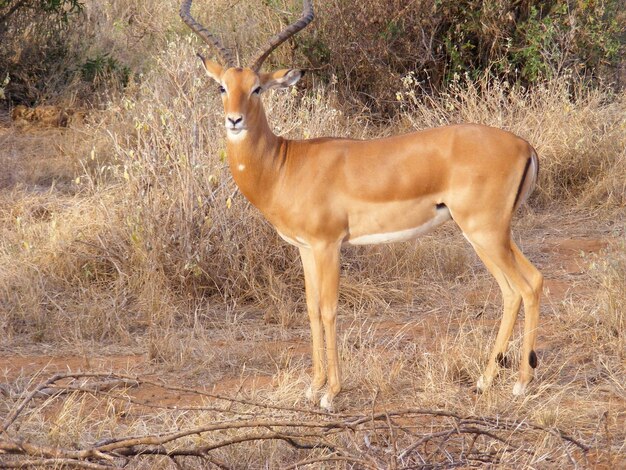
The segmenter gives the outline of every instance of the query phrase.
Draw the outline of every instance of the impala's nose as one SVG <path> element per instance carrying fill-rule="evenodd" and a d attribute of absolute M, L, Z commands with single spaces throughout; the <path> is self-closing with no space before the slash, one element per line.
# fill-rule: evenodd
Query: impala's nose
<path fill-rule="evenodd" d="M 243 117 L 241 116 L 231 116 L 227 117 L 227 119 L 230 124 L 232 128 L 238 127 L 237 125 L 243 122 Z"/>
<path fill-rule="evenodd" d="M 234 136 L 239 134 L 246 130 L 244 124 L 244 120 L 243 115 L 239 114 L 228 114 L 226 117 L 225 125 L 229 136 Z"/>

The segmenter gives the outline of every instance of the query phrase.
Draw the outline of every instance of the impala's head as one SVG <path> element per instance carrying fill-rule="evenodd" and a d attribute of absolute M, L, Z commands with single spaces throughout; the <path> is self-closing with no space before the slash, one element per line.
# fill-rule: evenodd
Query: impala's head
<path fill-rule="evenodd" d="M 223 101 L 225 116 L 225 125 L 229 139 L 238 139 L 243 137 L 250 126 L 254 126 L 262 108 L 262 104 L 260 96 L 263 92 L 273 88 L 284 88 L 294 85 L 303 75 L 303 71 L 292 69 L 285 69 L 270 73 L 263 73 L 257 72 L 250 68 L 233 67 L 227 68 L 223 67 L 218 63 L 200 56 L 207 73 L 218 85 L 218 89 Z"/>
<path fill-rule="evenodd" d="M 239 139 L 245 135 L 249 125 L 254 125 L 255 118 L 261 114 L 262 106 L 260 95 L 265 91 L 272 88 L 284 88 L 294 85 L 303 75 L 302 71 L 291 69 L 285 69 L 270 73 L 260 72 L 262 64 L 272 51 L 286 40 L 307 26 L 313 19 L 313 9 L 311 0 L 304 0 L 303 14 L 298 21 L 290 25 L 271 39 L 267 47 L 262 50 L 252 65 L 244 68 L 235 66 L 236 63 L 228 49 L 223 46 L 218 38 L 212 34 L 191 16 L 190 11 L 192 0 L 183 0 L 180 12 L 182 20 L 207 43 L 215 47 L 218 56 L 222 64 L 200 57 L 209 76 L 217 82 L 223 101 L 225 113 L 225 125 L 230 139 Z"/>

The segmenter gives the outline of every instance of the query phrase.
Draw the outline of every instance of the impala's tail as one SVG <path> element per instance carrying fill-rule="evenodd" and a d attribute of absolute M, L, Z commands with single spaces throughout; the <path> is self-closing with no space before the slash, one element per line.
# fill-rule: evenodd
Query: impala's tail
<path fill-rule="evenodd" d="M 536 184 L 538 178 L 539 164 L 536 151 L 531 146 L 531 154 L 526 163 L 513 207 L 513 211 L 516 211 L 520 205 L 524 202 L 532 192 Z"/>

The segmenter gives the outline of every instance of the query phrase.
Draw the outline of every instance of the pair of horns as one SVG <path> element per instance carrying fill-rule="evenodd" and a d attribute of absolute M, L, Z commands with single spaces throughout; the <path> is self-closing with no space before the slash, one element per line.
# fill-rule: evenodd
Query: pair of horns
<path fill-rule="evenodd" d="M 303 11 L 299 20 L 288 26 L 279 33 L 270 39 L 268 45 L 257 53 L 256 59 L 251 67 L 255 71 L 259 71 L 263 63 L 270 54 L 281 44 L 307 26 L 313 20 L 314 16 L 312 0 L 303 0 Z M 192 0 L 183 0 L 180 10 L 180 15 L 183 21 L 208 44 L 215 47 L 218 55 L 222 62 L 230 67 L 234 66 L 236 62 L 228 49 L 222 45 L 220 40 L 192 17 L 190 11 Z"/>

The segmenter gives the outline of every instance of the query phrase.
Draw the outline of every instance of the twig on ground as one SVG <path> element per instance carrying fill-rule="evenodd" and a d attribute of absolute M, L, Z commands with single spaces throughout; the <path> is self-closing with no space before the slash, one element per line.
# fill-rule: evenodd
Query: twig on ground
<path fill-rule="evenodd" d="M 215 467 L 224 468 L 229 466 L 214 455 L 219 450 L 252 442 L 281 441 L 306 455 L 288 469 L 329 462 L 344 462 L 365 468 L 410 468 L 416 466 L 442 467 L 471 466 L 478 463 L 505 464 L 504 456 L 525 455 L 532 458 L 534 451 L 529 433 L 546 433 L 560 438 L 564 444 L 548 455 L 542 455 L 543 461 L 555 462 L 555 452 L 559 450 L 571 460 L 575 459 L 567 447 L 573 445 L 585 453 L 590 448 L 557 428 L 548 428 L 529 422 L 490 417 L 464 416 L 445 410 L 412 409 L 376 411 L 376 399 L 367 414 L 331 414 L 296 408 L 268 405 L 238 398 L 234 399 L 196 389 L 174 386 L 140 378 L 114 374 L 93 374 L 71 373 L 54 375 L 26 394 L 1 425 L 6 438 L 0 439 L 0 455 L 11 456 L 0 463 L 3 468 L 19 468 L 52 465 L 83 468 L 109 469 L 127 465 L 131 459 L 153 456 L 166 456 L 179 466 L 184 466 L 184 458 L 201 458 Z M 215 420 L 209 423 L 170 432 L 111 438 L 73 449 L 44 445 L 19 437 L 12 437 L 8 430 L 30 403 L 41 397 L 56 399 L 71 393 L 83 393 L 121 399 L 138 406 L 151 406 L 116 392 L 144 385 L 156 386 L 166 390 L 174 390 L 265 410 L 265 414 L 251 419 L 249 411 L 203 407 L 197 407 L 197 411 L 236 414 L 244 419 Z M 431 432 L 424 432 L 424 418 L 429 418 Z M 359 444 L 364 440 L 367 448 L 363 450 Z M 167 406 L 161 408 L 195 410 Z M 370 442 L 370 435 L 377 440 Z"/>

